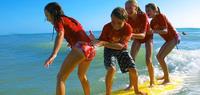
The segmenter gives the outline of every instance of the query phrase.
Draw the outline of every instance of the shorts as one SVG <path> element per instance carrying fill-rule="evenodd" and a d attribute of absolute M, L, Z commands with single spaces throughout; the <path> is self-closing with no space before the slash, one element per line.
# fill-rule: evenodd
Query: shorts
<path fill-rule="evenodd" d="M 75 46 L 81 50 L 84 54 L 87 60 L 89 61 L 93 60 L 96 54 L 96 52 L 94 46 L 90 45 L 89 42 L 78 42 L 78 44 L 77 42 Z"/>
<path fill-rule="evenodd" d="M 131 68 L 135 68 L 135 64 L 132 57 L 130 55 L 127 50 L 117 50 L 106 48 L 104 48 L 104 65 L 106 69 L 107 69 L 112 66 L 116 66 L 116 64 L 117 62 L 119 66 L 122 73 L 124 73 L 128 72 L 128 69 Z"/>
<path fill-rule="evenodd" d="M 134 39 L 140 42 L 141 44 L 145 43 L 150 40 L 153 40 L 153 34 L 149 35 L 149 33 L 147 36 L 147 33 L 144 39 Z"/>

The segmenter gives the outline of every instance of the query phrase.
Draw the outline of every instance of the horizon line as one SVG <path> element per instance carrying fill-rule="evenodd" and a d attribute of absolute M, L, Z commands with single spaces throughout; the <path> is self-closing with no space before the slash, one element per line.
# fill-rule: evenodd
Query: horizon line
<path fill-rule="evenodd" d="M 28 32 L 23 32 L 25 33 L 11 33 L 5 34 L 7 33 L 0 34 L 0 36 L 13 35 L 31 35 L 44 34 L 51 34 L 53 32 L 38 32 L 40 33 L 36 32 L 30 32 L 32 33 Z M 175 29 L 200 29 L 200 27 L 178 27 Z M 100 30 L 92 30 L 95 31 L 102 31 Z M 85 30 L 86 32 L 86 33 L 90 30 Z M 181 31 L 180 30 L 180 32 L 181 32 Z"/>

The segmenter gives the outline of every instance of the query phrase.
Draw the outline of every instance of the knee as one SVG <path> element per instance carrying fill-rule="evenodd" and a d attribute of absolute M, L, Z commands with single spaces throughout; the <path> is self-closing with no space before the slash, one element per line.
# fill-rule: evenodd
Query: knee
<path fill-rule="evenodd" d="M 77 73 L 80 81 L 82 81 L 87 80 L 86 75 L 84 73 L 80 72 Z"/>
<path fill-rule="evenodd" d="M 130 73 L 137 73 L 137 72 L 136 68 L 130 68 L 128 69 Z"/>
<path fill-rule="evenodd" d="M 65 81 L 66 80 L 64 76 L 60 73 L 58 73 L 57 76 L 57 81 Z"/>
<path fill-rule="evenodd" d="M 146 62 L 147 66 L 148 64 L 152 64 L 152 59 L 150 58 L 146 58 Z"/>
<path fill-rule="evenodd" d="M 157 54 L 159 55 L 156 55 L 157 60 L 160 61 L 164 60 L 164 59 L 161 55 Z"/>
<path fill-rule="evenodd" d="M 112 66 L 108 68 L 108 72 L 112 72 L 112 73 L 116 72 L 116 68 Z"/>

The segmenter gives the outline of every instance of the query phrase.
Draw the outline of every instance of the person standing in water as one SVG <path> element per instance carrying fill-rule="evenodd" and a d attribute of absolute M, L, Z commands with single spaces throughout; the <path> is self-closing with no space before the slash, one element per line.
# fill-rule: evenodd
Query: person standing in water
<path fill-rule="evenodd" d="M 131 51 L 131 57 L 132 55 L 134 62 L 140 48 L 143 43 L 145 44 L 146 54 L 146 63 L 148 70 L 150 78 L 150 87 L 152 87 L 154 83 L 154 71 L 152 61 L 153 43 L 153 33 L 150 33 L 150 26 L 149 24 L 147 15 L 143 12 L 140 9 L 136 0 L 127 0 L 125 4 L 125 8 L 128 14 L 128 20 L 127 22 L 132 26 L 133 30 L 132 40 L 133 38 L 134 40 L 132 44 Z M 131 82 L 130 80 L 130 84 L 127 90 L 131 89 L 133 87 Z"/>
<path fill-rule="evenodd" d="M 135 93 L 141 95 L 145 95 L 146 93 L 139 91 L 138 84 L 138 77 L 134 62 L 134 61 L 127 50 L 128 46 L 128 42 L 130 39 L 132 34 L 132 30 L 131 26 L 127 23 L 126 22 L 127 17 L 128 19 L 128 15 L 124 8 L 123 8 L 118 7 L 114 9 L 111 14 L 111 22 L 110 22 L 105 25 L 104 26 L 101 34 L 99 39 L 96 43 L 96 46 L 104 46 L 104 65 L 107 70 L 107 73 L 105 78 L 106 88 L 106 95 L 111 95 L 112 89 L 113 77 L 116 71 L 116 67 L 115 66 L 116 62 L 118 62 L 121 72 L 124 73 L 129 72 L 130 77 L 133 84 Z"/>
<path fill-rule="evenodd" d="M 47 67 L 51 64 L 52 64 L 62 45 L 64 38 L 69 43 L 71 50 L 65 59 L 63 63 L 57 76 L 57 80 L 56 95 L 65 95 L 65 82 L 69 76 L 71 72 L 75 69 L 76 66 L 78 66 L 78 76 L 82 85 L 85 95 L 90 95 L 90 88 L 89 83 L 87 78 L 86 73 L 89 67 L 89 66 L 95 55 L 95 51 L 93 46 L 89 44 L 91 41 L 91 39 L 87 36 L 80 23 L 76 20 L 70 17 L 64 15 L 64 13 L 62 9 L 59 4 L 55 2 L 50 2 L 52 3 L 47 4 L 44 9 L 45 15 L 47 19 L 54 27 L 57 32 L 57 34 L 55 42 L 53 51 L 49 58 L 46 61 L 44 65 Z"/>
<path fill-rule="evenodd" d="M 170 82 L 169 73 L 167 65 L 165 61 L 166 56 L 170 53 L 175 46 L 180 42 L 179 36 L 175 29 L 169 21 L 164 14 L 161 13 L 159 7 L 157 7 L 154 3 L 150 3 L 145 6 L 145 8 L 146 12 L 149 18 L 152 18 L 150 25 L 152 29 L 151 31 L 160 35 L 165 41 L 165 42 L 160 49 L 156 57 L 163 71 L 164 75 L 163 77 L 157 79 L 162 80 L 162 79 L 164 80 L 162 84 L 165 84 Z"/>

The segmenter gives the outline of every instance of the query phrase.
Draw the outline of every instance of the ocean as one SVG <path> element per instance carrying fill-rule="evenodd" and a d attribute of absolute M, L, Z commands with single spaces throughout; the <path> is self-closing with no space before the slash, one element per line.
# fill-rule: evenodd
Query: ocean
<path fill-rule="evenodd" d="M 0 35 L 0 95 L 55 95 L 56 83 L 56 76 L 65 57 L 69 53 L 70 49 L 66 47 L 66 41 L 63 45 L 56 59 L 52 65 L 48 69 L 44 68 L 43 64 L 50 54 L 53 48 L 54 43 L 51 39 L 52 34 L 12 34 L 8 35 Z M 173 95 L 199 95 L 200 91 L 200 38 L 200 29 L 196 28 L 177 28 L 179 33 L 185 32 L 188 35 L 181 35 L 181 42 L 178 46 L 178 50 L 176 48 L 167 56 L 166 61 L 171 75 L 175 75 L 180 77 L 184 80 L 183 87 L 179 90 L 173 93 Z M 103 63 L 103 48 L 98 46 L 97 50 L 97 54 L 95 58 L 92 62 L 88 71 L 87 75 L 90 83 L 91 89 L 91 95 L 104 95 L 105 91 L 105 82 L 104 78 L 106 73 Z M 66 82 L 66 89 L 67 95 L 84 95 L 80 82 L 77 75 L 77 69 L 75 69 Z M 136 66 L 139 76 L 139 83 L 141 83 L 149 78 L 145 62 L 145 51 L 143 44 L 136 59 Z M 117 66 L 117 71 L 115 77 L 114 76 L 113 90 L 121 89 L 126 87 L 129 82 L 128 79 L 128 74 L 121 74 L 119 69 Z M 162 74 L 160 67 L 157 61 L 155 56 L 164 41 L 156 34 L 154 36 L 154 41 L 153 62 L 155 70 L 155 75 L 158 76 Z M 94 31 L 95 36 L 97 37 L 100 35 L 100 31 Z M 129 44 L 129 51 L 131 45 L 132 41 Z"/>

